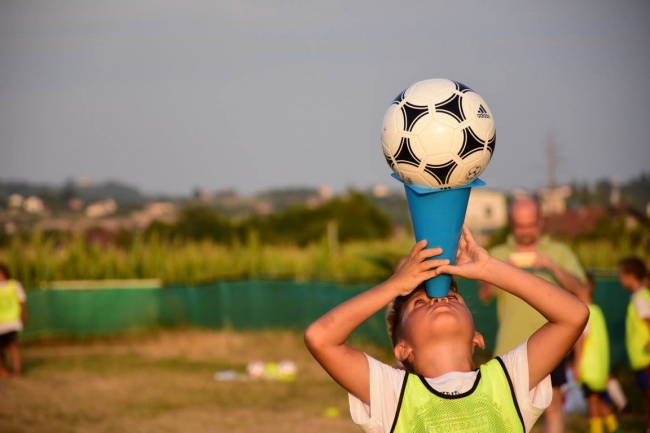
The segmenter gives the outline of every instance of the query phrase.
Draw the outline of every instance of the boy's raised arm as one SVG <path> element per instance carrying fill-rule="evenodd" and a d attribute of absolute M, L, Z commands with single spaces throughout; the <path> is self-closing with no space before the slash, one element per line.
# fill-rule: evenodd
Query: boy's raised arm
<path fill-rule="evenodd" d="M 331 377 L 345 389 L 367 404 L 370 403 L 369 371 L 366 357 L 362 352 L 346 344 L 346 341 L 356 328 L 398 296 L 409 294 L 421 283 L 435 275 L 432 269 L 438 266 L 449 263 L 449 260 L 425 260 L 443 252 L 438 248 L 424 249 L 427 241 L 421 241 L 415 245 L 404 264 L 385 282 L 339 305 L 318 319 L 307 328 L 304 335 L 306 346 L 315 358 Z"/>
<path fill-rule="evenodd" d="M 459 247 L 459 252 L 456 266 L 442 266 L 435 270 L 437 274 L 447 273 L 486 282 L 496 286 L 520 298 L 541 313 L 548 321 L 529 338 L 527 347 L 529 371 L 529 384 L 530 390 L 545 378 L 561 361 L 579 338 L 587 322 L 589 315 L 588 307 L 569 292 L 554 285 L 541 278 L 492 257 L 482 248 L 476 244 L 468 228 L 464 225 Z"/>

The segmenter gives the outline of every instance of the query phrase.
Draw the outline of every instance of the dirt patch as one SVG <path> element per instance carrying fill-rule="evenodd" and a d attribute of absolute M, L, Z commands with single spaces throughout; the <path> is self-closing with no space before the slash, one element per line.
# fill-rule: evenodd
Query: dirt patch
<path fill-rule="evenodd" d="M 141 432 L 292 432 L 315 431 L 350 432 L 359 430 L 349 419 L 346 393 L 326 375 L 305 349 L 301 334 L 288 331 L 266 331 L 242 333 L 188 329 L 181 331 L 161 331 L 98 339 L 48 340 L 23 344 L 25 375 L 22 379 L 3 379 L 0 383 L 0 432 L 113 432 L 118 431 Z M 214 373 L 221 370 L 232 370 L 243 373 L 250 360 L 277 361 L 290 359 L 298 366 L 298 376 L 295 382 L 238 381 L 220 382 L 215 380 Z M 325 411 L 332 406 L 339 411 L 340 417 L 330 418 L 325 416 Z M 381 357 L 382 351 L 369 346 L 368 350 Z"/>

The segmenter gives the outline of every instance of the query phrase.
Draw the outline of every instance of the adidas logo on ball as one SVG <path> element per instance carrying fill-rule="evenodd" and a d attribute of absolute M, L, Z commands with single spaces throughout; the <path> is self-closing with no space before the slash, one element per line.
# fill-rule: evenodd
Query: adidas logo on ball
<path fill-rule="evenodd" d="M 479 107 L 477 115 L 478 118 L 485 118 L 489 119 L 490 117 L 490 116 L 483 106 L 482 103 Z"/>

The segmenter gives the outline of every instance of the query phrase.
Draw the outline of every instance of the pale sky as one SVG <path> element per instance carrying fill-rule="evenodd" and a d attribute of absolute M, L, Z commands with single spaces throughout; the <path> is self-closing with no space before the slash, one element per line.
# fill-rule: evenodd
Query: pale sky
<path fill-rule="evenodd" d="M 486 100 L 496 120 L 497 138 L 494 159 L 481 177 L 493 189 L 532 188 L 547 183 L 545 143 L 552 134 L 561 158 L 557 176 L 561 182 L 616 176 L 623 181 L 650 169 L 650 3 L 643 1 L 507 1 L 497 2 L 369 1 L 218 1 L 214 0 L 0 1 L 0 179 L 62 184 L 66 178 L 87 176 L 95 181 L 120 180 L 149 193 L 189 194 L 195 186 L 210 190 L 233 188 L 244 194 L 280 187 L 331 185 L 337 191 L 382 183 L 398 188 L 382 155 L 380 129 L 383 115 L 393 98 L 412 83 L 429 78 L 450 78 L 472 87 Z"/>

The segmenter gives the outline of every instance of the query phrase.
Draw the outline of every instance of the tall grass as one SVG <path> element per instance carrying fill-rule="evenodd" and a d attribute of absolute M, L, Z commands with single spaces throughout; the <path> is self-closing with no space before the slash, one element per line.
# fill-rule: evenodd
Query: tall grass
<path fill-rule="evenodd" d="M 82 236 L 74 236 L 64 242 L 58 243 L 35 232 L 30 239 L 14 238 L 9 245 L 0 250 L 0 261 L 7 264 L 15 277 L 27 287 L 46 286 L 50 281 L 79 279 L 86 280 L 152 278 L 162 279 L 166 283 L 198 283 L 223 279 L 243 279 L 250 278 L 336 281 L 340 282 L 377 281 L 387 277 L 400 256 L 407 254 L 412 245 L 411 238 L 407 236 L 387 241 L 352 242 L 339 245 L 324 237 L 322 241 L 303 248 L 292 245 L 274 246 L 261 244 L 257 235 L 252 231 L 246 241 L 225 245 L 209 241 L 164 241 L 154 236 L 146 240 L 138 235 L 129 247 L 89 245 Z M 624 237 L 614 241 L 605 239 L 574 242 L 570 244 L 586 268 L 613 269 L 621 257 L 634 254 L 648 260 L 650 252 Z"/>
<path fill-rule="evenodd" d="M 273 246 L 260 244 L 258 237 L 253 232 L 245 243 L 238 243 L 228 246 L 210 241 L 185 241 L 177 240 L 166 242 L 154 237 L 144 241 L 142 237 L 137 237 L 129 248 L 110 246 L 88 245 L 82 237 L 74 237 L 61 245 L 35 234 L 29 240 L 13 239 L 7 248 L 0 249 L 0 261 L 6 263 L 16 279 L 20 280 L 26 287 L 47 286 L 49 281 L 81 279 L 85 280 L 151 278 L 161 279 L 166 283 L 198 283 L 222 279 L 235 279 L 254 278 L 337 281 L 374 281 L 387 276 L 392 263 L 410 249 L 409 239 L 344 244 L 331 247 L 326 238 L 322 242 L 302 248 L 293 245 Z"/>
<path fill-rule="evenodd" d="M 621 236 L 614 239 L 603 239 L 585 240 L 578 242 L 569 242 L 569 244 L 576 253 L 585 267 L 591 269 L 611 270 L 617 268 L 617 263 L 621 258 L 634 255 L 640 257 L 650 266 L 650 243 L 645 244 L 636 242 L 629 236 Z"/>

